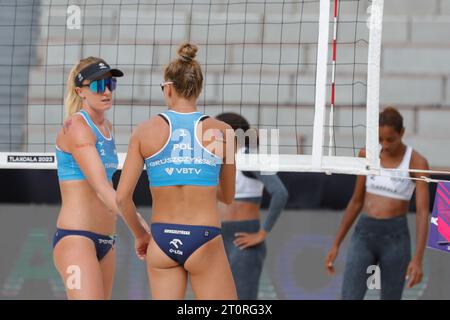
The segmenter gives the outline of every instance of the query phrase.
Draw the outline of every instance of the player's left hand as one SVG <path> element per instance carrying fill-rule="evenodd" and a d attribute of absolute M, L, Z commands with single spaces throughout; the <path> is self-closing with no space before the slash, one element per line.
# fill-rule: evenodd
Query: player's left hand
<path fill-rule="evenodd" d="M 407 284 L 407 288 L 411 288 L 415 285 L 421 282 L 423 276 L 422 263 L 417 261 L 413 259 L 409 264 L 407 270 L 406 276 Z"/>
<path fill-rule="evenodd" d="M 255 246 L 263 242 L 267 236 L 267 232 L 263 230 L 258 231 L 260 232 L 254 233 L 247 233 L 241 232 L 235 233 L 236 239 L 235 237 L 234 243 L 240 250 L 245 249 L 250 247 Z"/>

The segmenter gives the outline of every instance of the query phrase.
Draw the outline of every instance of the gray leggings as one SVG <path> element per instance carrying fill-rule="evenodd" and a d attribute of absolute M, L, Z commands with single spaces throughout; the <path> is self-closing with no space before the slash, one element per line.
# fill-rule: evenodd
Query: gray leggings
<path fill-rule="evenodd" d="M 234 245 L 235 235 L 236 232 L 254 233 L 260 231 L 260 224 L 259 220 L 248 220 L 246 221 L 230 221 L 222 222 L 222 235 L 227 255 L 231 268 L 237 291 L 238 299 L 243 300 L 256 300 L 258 295 L 259 283 L 264 261 L 266 256 L 266 244 L 264 242 L 256 246 L 241 250 Z"/>
<path fill-rule="evenodd" d="M 401 299 L 404 286 L 407 268 L 411 258 L 410 237 L 408 228 L 406 215 L 389 219 L 375 219 L 362 214 L 357 224 L 349 246 L 347 259 L 344 274 L 342 290 L 342 298 L 346 300 L 362 300 L 368 288 L 367 281 L 373 272 L 368 273 L 367 268 L 372 265 L 379 265 L 381 283 L 381 300 L 397 300 Z"/>

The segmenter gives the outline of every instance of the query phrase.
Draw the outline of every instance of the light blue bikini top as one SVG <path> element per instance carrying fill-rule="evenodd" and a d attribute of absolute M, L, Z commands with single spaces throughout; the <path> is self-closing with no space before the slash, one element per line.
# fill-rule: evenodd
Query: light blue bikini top
<path fill-rule="evenodd" d="M 112 134 L 109 130 L 109 138 L 105 137 L 100 131 L 90 118 L 87 112 L 82 109 L 80 112 L 76 113 L 81 115 L 90 127 L 96 136 L 96 148 L 103 164 L 107 176 L 109 181 L 112 181 L 112 177 L 118 166 L 118 158 L 114 138 Z M 79 166 L 71 154 L 63 151 L 56 145 L 56 149 L 57 167 L 58 177 L 60 181 L 77 180 L 84 180 L 86 178 Z"/>
<path fill-rule="evenodd" d="M 206 149 L 201 143 L 195 133 L 197 126 L 200 122 L 209 117 L 199 112 L 185 113 L 180 113 L 170 110 L 159 114 L 165 119 L 169 125 L 170 134 L 164 146 L 156 153 L 145 160 L 146 167 L 150 186 L 154 187 L 184 185 L 207 186 L 218 186 L 222 159 Z"/>

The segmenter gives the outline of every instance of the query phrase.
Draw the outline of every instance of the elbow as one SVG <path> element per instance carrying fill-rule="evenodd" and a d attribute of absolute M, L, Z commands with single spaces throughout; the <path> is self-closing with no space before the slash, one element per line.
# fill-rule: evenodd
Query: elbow
<path fill-rule="evenodd" d="M 421 217 L 425 217 L 428 218 L 430 211 L 428 208 L 429 207 L 417 207 L 416 210 L 416 215 Z"/>
<path fill-rule="evenodd" d="M 116 200 L 115 198 L 116 203 L 119 208 L 123 208 L 130 199 L 130 197 L 126 194 L 118 192 L 116 192 Z"/>
<path fill-rule="evenodd" d="M 227 205 L 233 204 L 232 203 L 234 199 L 232 198 L 234 197 L 227 197 L 223 199 L 222 199 L 221 203 L 222 202 Z"/>
<path fill-rule="evenodd" d="M 359 201 L 353 200 L 354 201 L 350 201 L 349 206 L 350 208 L 351 206 L 352 210 L 357 211 L 355 212 L 360 212 L 362 210 L 363 206 L 363 201 Z"/>
<path fill-rule="evenodd" d="M 235 194 L 235 185 L 233 184 L 234 185 L 223 186 L 219 185 L 218 190 L 218 200 L 227 205 L 231 205 L 234 200 Z"/>
<path fill-rule="evenodd" d="M 225 194 L 224 194 L 220 197 L 220 201 L 227 205 L 233 204 L 232 203 L 234 200 L 234 191 L 233 193 Z"/>
<path fill-rule="evenodd" d="M 276 196 L 276 197 L 283 206 L 283 207 L 285 206 L 287 202 L 289 197 L 289 193 L 287 189 L 285 188 L 281 188 L 283 189 L 279 189 L 274 196 Z"/>
<path fill-rule="evenodd" d="M 123 208 L 125 202 L 125 198 L 121 197 L 120 198 L 117 194 L 116 197 L 116 199 L 115 200 L 117 205 L 120 209 Z"/>
<path fill-rule="evenodd" d="M 106 183 L 101 183 L 93 185 L 92 186 L 92 187 L 97 195 L 100 199 L 104 199 L 108 197 L 106 196 L 109 190 L 110 186 L 105 182 Z"/>
<path fill-rule="evenodd" d="M 229 205 L 233 203 L 235 194 L 235 190 L 233 188 L 232 192 L 226 192 L 223 196 L 221 201 L 227 205 Z"/>
<path fill-rule="evenodd" d="M 287 202 L 289 198 L 289 193 L 287 189 L 285 188 L 281 190 L 280 195 L 281 200 L 282 198 L 283 203 L 287 203 Z"/>

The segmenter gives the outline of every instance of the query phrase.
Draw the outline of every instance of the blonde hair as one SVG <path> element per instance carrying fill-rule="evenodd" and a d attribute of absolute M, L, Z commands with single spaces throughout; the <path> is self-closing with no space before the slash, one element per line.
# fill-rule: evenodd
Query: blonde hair
<path fill-rule="evenodd" d="M 172 81 L 175 88 L 178 94 L 187 99 L 193 97 L 198 98 L 201 92 L 203 84 L 203 74 L 199 63 L 195 59 L 198 49 L 197 45 L 185 42 L 181 44 L 177 49 L 178 58 L 173 60 L 165 67 L 164 76 L 165 81 Z"/>
<path fill-rule="evenodd" d="M 75 79 L 79 72 L 86 67 L 97 62 L 102 61 L 101 59 L 96 57 L 91 56 L 84 59 L 81 59 L 78 64 L 73 67 L 70 72 L 68 78 L 65 98 L 66 118 L 70 117 L 72 115 L 80 110 L 82 106 L 82 101 L 81 97 L 77 94 L 76 90 Z"/>

